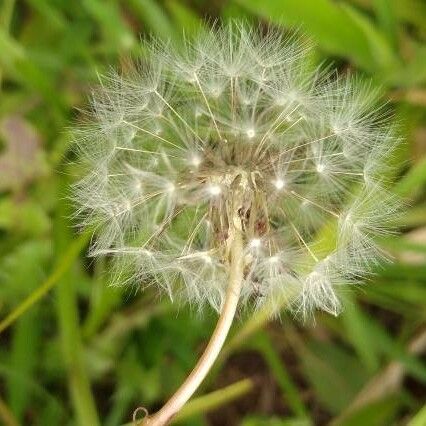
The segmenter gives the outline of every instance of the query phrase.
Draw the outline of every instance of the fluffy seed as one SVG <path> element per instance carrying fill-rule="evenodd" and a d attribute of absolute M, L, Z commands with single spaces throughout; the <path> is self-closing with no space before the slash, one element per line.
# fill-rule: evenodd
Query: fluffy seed
<path fill-rule="evenodd" d="M 171 297 L 202 306 L 205 302 L 220 310 L 226 288 L 232 213 L 236 208 L 241 220 L 245 249 L 245 274 L 242 294 L 244 303 L 257 307 L 269 301 L 290 300 L 292 309 L 305 317 L 318 308 L 337 315 L 340 307 L 335 287 L 359 279 L 382 255 L 373 238 L 384 235 L 397 209 L 397 202 L 383 187 L 381 180 L 388 156 L 396 141 L 370 87 L 352 79 L 308 67 L 309 47 L 296 39 L 287 39 L 273 29 L 263 35 L 257 28 L 233 23 L 202 33 L 186 41 L 182 51 L 173 51 L 169 46 L 155 43 L 144 62 L 128 75 L 105 77 L 100 90 L 93 95 L 91 120 L 75 132 L 81 161 L 87 166 L 87 175 L 73 188 L 81 225 L 95 225 L 98 238 L 92 248 L 92 255 L 112 254 L 116 259 L 117 283 L 155 284 Z M 338 234 L 335 242 L 326 252 L 319 250 L 321 229 L 336 224 Z"/>

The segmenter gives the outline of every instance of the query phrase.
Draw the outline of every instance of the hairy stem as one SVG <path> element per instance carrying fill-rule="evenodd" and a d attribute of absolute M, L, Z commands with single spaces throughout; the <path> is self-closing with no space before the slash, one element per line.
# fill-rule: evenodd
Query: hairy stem
<path fill-rule="evenodd" d="M 171 420 L 191 397 L 205 378 L 221 350 L 234 318 L 240 295 L 243 276 L 243 245 L 241 231 L 235 229 L 230 248 L 230 271 L 228 288 L 225 300 L 218 322 L 210 340 L 204 352 L 195 367 L 185 381 L 175 393 L 158 412 L 144 419 L 141 424 L 144 426 L 158 426 L 167 425 Z"/>

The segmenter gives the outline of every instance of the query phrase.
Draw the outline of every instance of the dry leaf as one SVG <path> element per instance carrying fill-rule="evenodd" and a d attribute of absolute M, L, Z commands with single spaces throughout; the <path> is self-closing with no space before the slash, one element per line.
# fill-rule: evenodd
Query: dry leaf
<path fill-rule="evenodd" d="M 45 170 L 45 164 L 43 152 L 41 146 L 41 140 L 40 136 L 34 128 L 26 120 L 16 115 L 3 118 L 0 123 L 0 136 L 3 141 L 5 146 L 0 156 L 0 191 L 16 191 L 20 190 L 36 178 L 43 174 Z"/>

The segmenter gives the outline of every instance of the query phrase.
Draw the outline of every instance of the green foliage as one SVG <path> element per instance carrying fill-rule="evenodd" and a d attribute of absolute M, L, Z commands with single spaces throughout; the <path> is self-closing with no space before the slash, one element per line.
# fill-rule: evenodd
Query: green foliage
<path fill-rule="evenodd" d="M 137 288 L 108 288 L 109 259 L 87 259 L 85 251 L 91 234 L 78 234 L 73 227 L 68 188 L 79 173 L 67 128 L 78 118 L 97 76 L 112 65 L 126 69 L 127 57 L 141 53 L 140 37 L 155 35 L 179 45 L 184 35 L 208 26 L 215 17 L 238 17 L 272 24 L 287 32 L 300 27 L 318 48 L 312 62 L 335 60 L 341 72 L 359 72 L 382 87 L 396 120 L 400 122 L 401 143 L 392 160 L 397 167 L 398 181 L 392 190 L 407 199 L 407 209 L 398 221 L 401 233 L 381 242 L 394 256 L 394 263 L 383 266 L 365 285 L 342 295 L 347 309 L 338 319 L 319 314 L 315 326 L 300 327 L 289 317 L 270 322 L 266 310 L 238 320 L 219 361 L 198 395 L 182 412 L 176 422 L 189 425 L 220 424 L 241 424 L 245 426 L 306 426 L 315 424 L 354 425 L 386 425 L 407 422 L 413 426 L 425 425 L 424 395 L 426 384 L 426 367 L 421 357 L 426 351 L 426 43 L 426 6 L 422 0 L 230 0 L 222 2 L 167 0 L 100 1 L 4 0 L 0 4 L 0 319 L 0 424 L 10 424 L 112 426 L 128 422 L 136 406 L 157 407 L 177 387 L 194 364 L 213 327 L 216 315 L 209 312 L 204 316 L 157 298 L 149 289 L 141 294 Z M 320 231 L 333 244 L 335 230 L 329 227 Z M 26 154 L 17 161 L 15 152 Z"/>

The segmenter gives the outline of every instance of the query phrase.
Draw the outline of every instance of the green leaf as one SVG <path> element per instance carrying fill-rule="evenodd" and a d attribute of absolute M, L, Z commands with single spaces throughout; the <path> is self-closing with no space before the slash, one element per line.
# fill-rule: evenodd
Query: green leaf
<path fill-rule="evenodd" d="M 58 280 L 58 285 L 55 290 L 56 296 L 57 318 L 59 325 L 63 359 L 62 366 L 67 375 L 69 393 L 73 406 L 74 414 L 79 424 L 95 426 L 100 425 L 94 397 L 92 393 L 90 380 L 87 374 L 86 367 L 83 361 L 83 348 L 81 340 L 78 304 L 74 278 L 74 274 L 66 267 Z M 57 209 L 55 220 L 54 246 L 57 253 L 66 250 L 72 243 L 72 235 L 64 218 L 69 214 L 68 204 L 62 198 Z M 60 188 L 67 182 L 62 180 Z M 57 193 L 59 198 L 62 193 Z"/>
<path fill-rule="evenodd" d="M 331 343 L 309 342 L 308 344 L 297 348 L 298 353 L 301 358 L 304 372 L 315 392 L 317 399 L 331 412 L 336 414 L 342 410 L 351 400 L 361 388 L 368 376 L 356 357 L 351 355 L 340 347 Z M 341 374 L 344 370 L 345 374 Z"/>
<path fill-rule="evenodd" d="M 0 8 L 0 26 L 4 28 L 6 32 L 7 31 L 9 30 L 10 25 L 13 14 L 15 4 L 15 0 L 4 0 Z"/>
<path fill-rule="evenodd" d="M 130 0 L 129 5 L 139 19 L 147 25 L 149 31 L 162 39 L 167 40 L 176 41 L 176 37 L 177 35 L 176 30 L 172 22 L 165 12 L 161 5 L 152 0 Z"/>
<path fill-rule="evenodd" d="M 397 183 L 394 188 L 394 191 L 400 195 L 413 198 L 417 196 L 426 185 L 426 157 L 425 157 L 411 167 L 405 175 Z"/>
<path fill-rule="evenodd" d="M 116 308 L 121 300 L 122 293 L 121 288 L 114 288 L 108 285 L 104 275 L 108 272 L 105 269 L 105 259 L 96 259 L 94 268 L 95 272 L 91 285 L 90 309 L 83 326 L 82 336 L 87 339 L 96 333 L 104 320 L 108 319 L 114 308 Z"/>
<path fill-rule="evenodd" d="M 243 421 L 240 426 L 312 426 L 312 423 L 308 419 L 302 418 L 279 418 L 275 416 L 269 417 L 251 416 L 247 416 Z"/>
<path fill-rule="evenodd" d="M 26 389 L 34 399 L 35 396 L 39 402 L 45 406 L 50 408 L 50 410 L 57 414 L 62 414 L 62 419 L 64 411 L 60 402 L 59 395 L 49 392 L 37 381 L 33 377 L 29 377 L 18 369 L 13 368 L 7 364 L 0 363 L 0 376 L 4 379 L 13 380 L 19 383 L 21 387 Z"/>
<path fill-rule="evenodd" d="M 419 411 L 409 422 L 407 425 L 408 426 L 424 426 L 426 423 L 426 403 Z"/>
<path fill-rule="evenodd" d="M 397 280 L 392 282 L 388 282 L 384 285 L 375 285 L 368 289 L 367 296 L 373 293 L 387 296 L 393 299 L 396 304 L 410 303 L 412 306 L 407 309 L 413 309 L 413 306 L 418 305 L 420 310 L 426 306 L 426 288 L 422 282 L 414 282 L 409 280 L 405 281 Z"/>
<path fill-rule="evenodd" d="M 411 375 L 423 383 L 426 383 L 426 366 L 415 356 L 409 353 L 405 347 L 391 336 L 381 324 L 375 319 L 371 318 L 370 323 L 370 327 L 375 334 L 377 347 L 381 349 L 382 353 L 386 354 L 390 360 L 399 361 L 404 367 L 407 373 Z"/>
<path fill-rule="evenodd" d="M 386 7 L 392 10 L 397 19 L 402 23 L 407 23 L 420 29 L 425 30 L 426 28 L 426 5 L 424 0 L 348 0 L 352 3 L 365 9 L 370 10 L 374 7 L 378 15 L 390 12 L 378 11 L 379 7 L 383 8 Z M 383 18 L 379 16 L 379 20 L 383 26 Z"/>
<path fill-rule="evenodd" d="M 38 287 L 8 315 L 0 322 L 0 333 L 2 332 L 12 324 L 34 304 L 40 300 L 44 296 L 54 287 L 63 275 L 71 266 L 82 249 L 87 243 L 91 234 L 87 231 L 70 244 L 63 256 L 59 258 L 57 265 L 49 277 Z"/>
<path fill-rule="evenodd" d="M 29 200 L 20 204 L 16 203 L 10 198 L 6 198 L 0 201 L 0 229 L 7 230 L 21 236 L 32 237 L 42 237 L 49 230 L 51 225 L 50 220 L 46 212 L 39 203 Z"/>
<path fill-rule="evenodd" d="M 386 0 L 373 0 L 373 5 L 381 28 L 383 32 L 386 36 L 391 46 L 395 49 L 397 48 L 398 26 L 395 7 L 392 1 Z"/>
<path fill-rule="evenodd" d="M 426 3 L 422 0 L 391 0 L 393 6 L 395 10 L 396 15 L 402 20 L 415 25 L 424 30 L 426 30 Z"/>
<path fill-rule="evenodd" d="M 36 368 L 39 362 L 41 335 L 40 310 L 33 310 L 30 315 L 21 317 L 13 331 L 12 344 L 12 349 L 10 355 L 9 364 L 10 368 L 19 371 L 23 375 L 27 377 L 34 377 Z M 31 394 L 29 389 L 23 386 L 19 379 L 12 375 L 8 379 L 7 384 L 9 405 L 17 419 L 21 424 Z"/>
<path fill-rule="evenodd" d="M 188 35 L 194 34 L 198 32 L 202 29 L 202 22 L 198 15 L 190 9 L 180 2 L 175 0 L 171 0 L 166 3 L 167 8 L 170 12 L 170 13 L 180 32 L 184 31 Z"/>
<path fill-rule="evenodd" d="M 374 425 L 380 426 L 381 425 L 389 425 L 394 424 L 395 415 L 399 409 L 401 404 L 399 396 L 393 396 L 365 406 L 363 407 L 344 418 L 344 420 L 332 422 L 331 425 L 336 426 L 345 426 Z"/>
<path fill-rule="evenodd" d="M 375 68 L 378 68 L 380 74 L 386 74 L 399 67 L 399 63 L 390 43 L 383 33 L 377 28 L 376 28 L 370 20 L 356 9 L 348 5 L 343 4 L 341 6 L 351 20 L 359 29 L 363 34 L 369 46 L 369 51 L 374 59 Z"/>
<path fill-rule="evenodd" d="M 0 279 L 1 283 L 0 290 L 0 298 L 7 302 L 7 305 L 11 305 L 28 293 L 34 290 L 45 277 L 45 270 L 48 265 L 52 255 L 51 242 L 46 239 L 29 239 L 19 245 L 13 249 L 9 249 L 9 252 L 2 257 L 0 263 Z"/>
<path fill-rule="evenodd" d="M 264 358 L 282 391 L 283 399 L 291 408 L 295 415 L 302 417 L 307 417 L 307 412 L 302 399 L 299 394 L 298 390 L 287 371 L 282 360 L 277 353 L 274 348 L 271 341 L 265 333 L 259 333 L 253 341 L 253 346 L 261 353 Z"/>
<path fill-rule="evenodd" d="M 344 304 L 345 308 L 341 316 L 342 321 L 345 329 L 345 338 L 352 343 L 361 360 L 371 373 L 376 371 L 379 365 L 379 355 L 375 343 L 375 339 L 369 324 L 369 316 L 364 315 L 353 298 L 348 294 L 345 295 Z"/>
<path fill-rule="evenodd" d="M 87 12 L 97 21 L 101 28 L 103 35 L 108 42 L 113 45 L 128 50 L 134 46 L 135 42 L 133 35 L 124 22 L 121 16 L 118 8 L 114 3 L 97 0 L 82 0 L 82 5 Z"/>
<path fill-rule="evenodd" d="M 181 422 L 196 415 L 203 414 L 222 406 L 244 395 L 252 390 L 254 386 L 253 380 L 248 379 L 244 379 L 213 392 L 194 399 L 188 402 L 172 421 L 172 424 Z"/>
<path fill-rule="evenodd" d="M 66 28 L 67 24 L 66 18 L 63 15 L 58 9 L 53 7 L 48 1 L 26 0 L 29 5 L 41 15 L 44 20 L 48 22 L 53 27 L 62 30 Z"/>
<path fill-rule="evenodd" d="M 418 86 L 424 84 L 426 81 L 426 48 L 424 45 L 420 45 L 414 48 L 414 53 L 409 61 L 397 70 L 396 70 L 387 77 L 383 76 L 388 84 L 406 88 Z"/>
<path fill-rule="evenodd" d="M 171 424 L 179 424 L 198 415 L 201 415 L 206 413 L 233 401 L 249 392 L 253 389 L 254 385 L 253 381 L 250 379 L 244 379 L 220 389 L 193 399 L 187 403 L 171 422 Z M 128 423 L 122 426 L 133 426 L 133 423 Z"/>
<path fill-rule="evenodd" d="M 329 53 L 348 58 L 369 71 L 375 68 L 374 52 L 370 49 L 370 42 L 365 35 L 365 31 L 360 27 L 359 22 L 354 20 L 340 4 L 327 0 L 283 0 L 279 2 L 272 0 L 264 0 L 260 2 L 256 0 L 234 0 L 249 11 L 274 23 L 286 26 L 301 27 L 303 31 L 313 38 L 316 43 Z"/>

